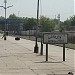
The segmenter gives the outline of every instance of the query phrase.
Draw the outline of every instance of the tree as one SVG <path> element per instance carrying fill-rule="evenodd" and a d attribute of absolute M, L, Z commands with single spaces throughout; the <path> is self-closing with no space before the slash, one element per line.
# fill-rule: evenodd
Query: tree
<path fill-rule="evenodd" d="M 4 17 L 0 16 L 0 20 L 4 20 Z"/>
<path fill-rule="evenodd" d="M 23 28 L 24 26 L 24 30 L 32 30 L 36 24 L 36 19 L 32 18 L 25 18 L 24 24 Z"/>
<path fill-rule="evenodd" d="M 42 16 L 41 17 L 40 19 L 41 31 L 46 32 L 50 32 L 54 30 L 55 22 L 53 19 L 50 19 L 46 17 Z"/>
<path fill-rule="evenodd" d="M 65 22 L 64 20 L 64 25 L 73 26 L 75 26 L 75 15 L 71 17 L 69 18 L 71 19 L 67 19 Z"/>
<path fill-rule="evenodd" d="M 18 18 L 14 13 L 10 15 L 9 18 L 10 19 L 17 19 Z"/>
<path fill-rule="evenodd" d="M 5 18 L 1 16 L 0 19 L 0 30 L 4 30 L 5 28 Z"/>
<path fill-rule="evenodd" d="M 75 15 L 71 17 L 69 18 L 71 19 L 67 19 L 66 21 L 64 21 L 63 25 L 64 23 L 64 28 L 67 30 L 75 30 Z"/>
<path fill-rule="evenodd" d="M 19 34 L 21 30 L 21 27 L 24 23 L 24 17 L 22 18 L 23 17 L 18 17 L 14 14 L 11 14 L 8 19 L 8 23 L 10 24 L 9 29 L 10 31 L 14 31 L 14 34 L 16 31 L 18 35 Z"/>
<path fill-rule="evenodd" d="M 71 26 L 75 26 L 75 15 L 71 17 L 70 20 L 70 24 Z"/>
<path fill-rule="evenodd" d="M 15 14 L 11 14 L 8 19 L 8 23 L 11 24 L 9 26 L 9 30 L 12 31 L 14 31 L 15 32 L 17 28 L 17 16 Z"/>

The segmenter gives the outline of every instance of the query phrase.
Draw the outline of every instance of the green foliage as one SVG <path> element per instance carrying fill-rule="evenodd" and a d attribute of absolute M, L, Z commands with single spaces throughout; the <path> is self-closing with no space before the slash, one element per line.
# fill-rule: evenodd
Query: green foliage
<path fill-rule="evenodd" d="M 66 25 L 70 25 L 70 20 L 67 19 L 66 22 L 65 20 L 63 24 Z"/>
<path fill-rule="evenodd" d="M 8 23 L 10 24 L 9 29 L 11 31 L 16 31 L 18 27 L 17 24 L 18 26 L 17 17 L 15 14 L 11 14 L 8 19 Z"/>
<path fill-rule="evenodd" d="M 0 17 L 0 30 L 4 30 L 5 26 L 5 18 L 1 16 Z"/>
<path fill-rule="evenodd" d="M 9 20 L 8 24 L 10 24 L 9 29 L 10 30 L 14 31 L 12 30 L 16 31 L 14 30 L 19 30 L 20 27 L 19 26 L 22 22 L 23 26 L 22 24 L 23 28 L 23 30 L 29 30 L 36 29 L 37 19 L 35 18 L 21 17 L 16 16 L 15 14 L 11 14 L 8 19 L 7 17 L 7 20 Z M 49 32 L 54 31 L 55 25 L 58 24 L 58 20 L 56 19 L 51 19 L 47 17 L 41 16 L 39 20 L 40 26 L 40 28 L 39 29 L 44 32 Z M 70 18 L 70 19 L 65 20 L 67 21 L 61 22 L 60 23 L 60 30 L 61 32 L 64 31 L 65 27 L 67 27 L 69 29 L 68 27 L 73 26 L 75 26 L 75 15 L 71 17 Z M 4 28 L 2 24 L 2 27 L 0 24 L 0 28 L 4 29 L 2 28 Z M 4 19 L 5 18 L 1 16 L 0 19 Z"/>
<path fill-rule="evenodd" d="M 64 26 L 62 25 L 60 25 L 60 32 L 63 32 L 64 30 Z"/>
<path fill-rule="evenodd" d="M 24 25 L 23 24 L 24 30 L 32 30 L 33 28 L 36 24 L 36 19 L 32 18 L 25 18 Z"/>
<path fill-rule="evenodd" d="M 75 26 L 75 15 L 71 17 L 70 20 L 71 26 Z"/>
<path fill-rule="evenodd" d="M 75 15 L 71 17 L 69 18 L 71 19 L 67 19 L 65 22 L 64 20 L 64 25 L 73 26 L 75 26 Z"/>
<path fill-rule="evenodd" d="M 72 31 L 75 30 L 75 15 L 71 17 L 69 18 L 71 19 L 67 19 L 65 22 L 64 20 L 64 24 L 63 22 L 65 30 L 69 30 L 67 31 L 72 30 Z"/>
<path fill-rule="evenodd" d="M 17 19 L 18 18 L 15 14 L 11 14 L 9 17 L 9 19 Z"/>
<path fill-rule="evenodd" d="M 0 20 L 4 20 L 4 17 L 0 16 Z"/>
<path fill-rule="evenodd" d="M 55 21 L 46 17 L 43 16 L 42 15 L 40 19 L 41 31 L 48 32 L 50 32 L 54 30 L 55 22 Z"/>

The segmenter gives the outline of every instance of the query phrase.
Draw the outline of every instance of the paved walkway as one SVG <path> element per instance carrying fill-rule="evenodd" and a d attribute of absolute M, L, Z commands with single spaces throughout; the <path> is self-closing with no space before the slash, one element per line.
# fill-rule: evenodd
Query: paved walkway
<path fill-rule="evenodd" d="M 53 74 L 61 75 L 65 75 L 69 73 L 67 72 L 71 72 L 75 73 L 75 66 L 74 61 L 75 63 L 74 59 L 75 55 L 75 50 L 69 49 L 66 48 L 66 60 L 65 62 L 61 61 L 63 60 L 63 52 L 62 54 L 63 50 L 62 47 L 55 46 L 53 45 L 49 45 L 49 53 L 48 62 L 44 61 L 46 60 L 46 56 L 45 45 L 44 46 L 44 54 L 42 57 L 40 54 L 40 43 L 38 43 L 39 48 L 39 52 L 38 54 L 34 53 L 34 51 L 35 41 L 25 40 L 27 39 L 22 39 L 18 41 L 16 41 L 14 37 L 8 36 L 6 41 L 2 39 L 1 40 L 2 35 L 0 33 L 0 75 L 55 75 Z"/>

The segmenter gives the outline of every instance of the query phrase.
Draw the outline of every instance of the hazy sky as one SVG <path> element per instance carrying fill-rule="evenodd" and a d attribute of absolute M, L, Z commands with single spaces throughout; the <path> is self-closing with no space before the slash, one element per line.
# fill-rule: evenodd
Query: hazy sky
<path fill-rule="evenodd" d="M 40 0 L 40 15 L 43 15 L 51 18 L 55 18 L 55 14 L 57 16 L 60 12 L 61 18 L 61 20 L 65 20 L 71 16 L 74 15 L 74 0 Z M 7 6 L 13 5 L 13 7 L 7 9 L 7 18 L 10 14 L 14 14 L 13 13 L 17 15 L 17 16 L 24 17 L 35 17 L 36 18 L 37 3 L 38 0 L 7 0 Z M 0 7 L 0 16 L 4 16 L 4 9 Z M 0 0 L 0 6 L 4 6 L 4 0 Z"/>

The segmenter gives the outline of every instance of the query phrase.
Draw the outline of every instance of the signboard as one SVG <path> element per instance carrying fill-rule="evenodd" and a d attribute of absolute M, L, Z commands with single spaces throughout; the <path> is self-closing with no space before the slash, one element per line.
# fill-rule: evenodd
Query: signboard
<path fill-rule="evenodd" d="M 44 33 L 43 36 L 43 43 L 46 44 L 67 44 L 68 43 L 67 40 L 68 35 L 65 33 Z"/>

